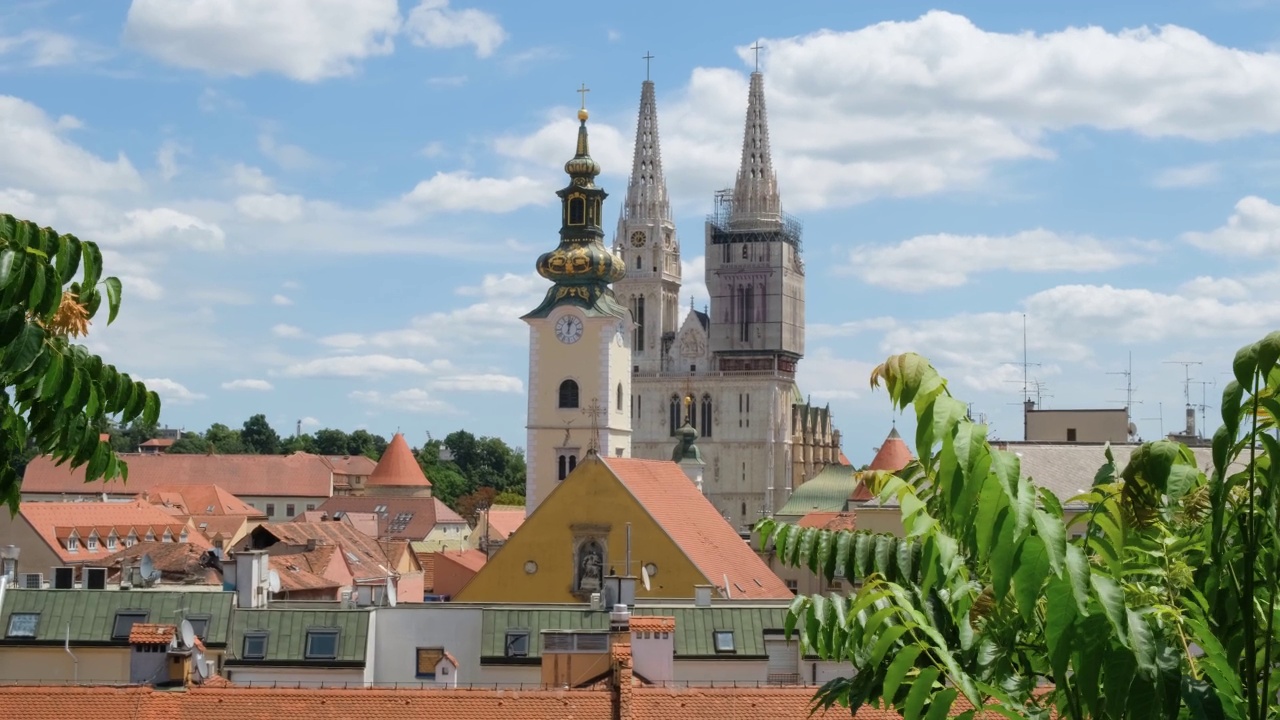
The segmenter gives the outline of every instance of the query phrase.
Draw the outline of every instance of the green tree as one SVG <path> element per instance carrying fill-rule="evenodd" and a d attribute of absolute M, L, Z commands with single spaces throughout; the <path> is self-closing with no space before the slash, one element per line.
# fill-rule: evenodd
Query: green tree
<path fill-rule="evenodd" d="M 1167 440 L 1144 444 L 1118 469 L 1108 447 L 1091 489 L 1074 499 L 1088 507 L 1080 516 L 1067 517 L 1060 499 L 1021 475 L 1017 454 L 990 447 L 985 427 L 968 419 L 965 404 L 952 397 L 945 382 L 923 358 L 913 354 L 893 356 L 872 372 L 872 385 L 885 384 L 894 407 L 915 409 L 917 461 L 896 475 L 874 472 L 863 474 L 881 500 L 899 505 L 906 537 L 806 528 L 763 520 L 757 528 L 762 543 L 788 564 L 862 583 L 852 595 L 797 596 L 786 629 L 799 632 L 806 652 L 852 664 L 854 674 L 824 684 L 815 698 L 825 706 L 887 703 L 909 719 L 943 716 L 958 697 L 1008 716 L 1082 718 L 1206 717 L 1259 720 L 1277 715 L 1276 583 L 1280 581 L 1280 469 L 1276 419 L 1280 414 L 1280 332 L 1240 351 L 1222 402 L 1224 425 L 1213 438 L 1214 473 L 1206 478 L 1187 447 Z M 1068 539 L 1068 526 L 1083 528 L 1083 537 Z"/>
<path fill-rule="evenodd" d="M 220 423 L 214 423 L 204 434 L 205 441 L 212 446 L 212 452 L 219 454 L 246 454 L 248 450 L 241 436 L 241 432 Z"/>
<path fill-rule="evenodd" d="M 124 424 L 138 419 L 154 425 L 160 413 L 160 399 L 143 385 L 70 340 L 85 335 L 105 300 L 108 325 L 118 317 L 123 285 L 116 277 L 102 277 L 102 255 L 96 244 L 6 215 L 0 215 L 0 451 L 5 461 L 0 464 L 0 498 L 16 514 L 20 497 L 21 476 L 16 467 L 32 448 L 72 467 L 85 466 L 86 481 L 127 477 L 127 465 L 117 457 L 110 443 L 99 439 L 108 418 Z"/>
<path fill-rule="evenodd" d="M 432 484 L 432 495 L 456 510 L 457 499 L 474 491 L 475 487 L 459 470 L 453 461 L 442 461 L 439 454 L 444 444 L 438 440 L 429 440 L 416 454 L 419 464 L 427 478 Z"/>
<path fill-rule="evenodd" d="M 137 453 L 141 444 L 157 436 L 157 426 L 153 423 L 149 424 L 136 420 L 126 425 L 103 430 L 110 433 L 113 450 L 119 453 Z"/>
<path fill-rule="evenodd" d="M 363 455 L 375 460 L 379 459 L 388 446 L 388 441 L 380 435 L 374 435 L 363 429 L 357 429 L 348 436 L 346 454 L 353 455 Z"/>
<path fill-rule="evenodd" d="M 213 445 L 200 433 L 196 432 L 184 432 L 165 452 L 172 454 L 205 454 L 214 452 Z"/>
<path fill-rule="evenodd" d="M 267 421 L 264 414 L 255 414 L 245 421 L 240 432 L 240 439 L 247 452 L 258 454 L 278 454 L 280 450 L 280 437 Z"/>
<path fill-rule="evenodd" d="M 525 496 L 509 491 L 505 491 L 498 494 L 493 500 L 493 505 L 520 506 L 525 505 L 526 501 Z"/>
<path fill-rule="evenodd" d="M 338 429 L 325 428 L 317 431 L 314 436 L 314 452 L 318 454 L 339 456 L 349 454 L 349 437 L 346 432 Z"/>
<path fill-rule="evenodd" d="M 289 437 L 282 440 L 280 446 L 280 454 L 291 454 L 296 452 L 317 453 L 315 448 L 316 442 L 312 435 L 304 433 L 304 434 Z"/>

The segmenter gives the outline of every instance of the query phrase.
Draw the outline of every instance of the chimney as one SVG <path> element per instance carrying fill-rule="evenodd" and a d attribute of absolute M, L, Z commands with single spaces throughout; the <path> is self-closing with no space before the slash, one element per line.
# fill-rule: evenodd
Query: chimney
<path fill-rule="evenodd" d="M 646 680 L 660 685 L 674 681 L 674 646 L 675 616 L 632 616 L 630 624 L 630 640 L 633 672 L 643 676 Z"/>
<path fill-rule="evenodd" d="M 311 552 L 316 550 L 318 545 L 317 539 L 313 538 L 308 538 L 305 547 L 307 552 Z"/>
<path fill-rule="evenodd" d="M 269 569 L 268 556 L 261 550 L 244 550 L 234 554 L 234 574 L 238 608 L 259 608 L 265 605 L 266 582 Z"/>
<path fill-rule="evenodd" d="M 1189 437 L 1196 437 L 1196 429 L 1195 408 L 1191 406 L 1186 406 L 1186 435 Z"/>
<path fill-rule="evenodd" d="M 633 675 L 631 649 L 630 644 L 615 644 L 611 649 L 611 656 L 612 676 L 610 685 L 611 695 L 611 720 L 632 720 Z"/>

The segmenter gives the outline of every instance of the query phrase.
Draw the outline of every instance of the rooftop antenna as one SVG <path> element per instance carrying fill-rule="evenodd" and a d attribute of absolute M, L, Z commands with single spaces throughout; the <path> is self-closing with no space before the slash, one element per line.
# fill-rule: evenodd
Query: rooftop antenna
<path fill-rule="evenodd" d="M 302 433 L 302 420 L 298 419 L 296 422 L 295 438 L 299 437 Z"/>
<path fill-rule="evenodd" d="M 1156 419 L 1159 421 L 1160 433 L 1160 437 L 1162 438 L 1166 437 L 1163 422 L 1163 402 L 1157 402 L 1159 415 L 1158 417 L 1150 417 L 1142 418 L 1143 421 L 1147 420 Z"/>
<path fill-rule="evenodd" d="M 1028 344 L 1027 317 L 1025 313 L 1022 314 L 1022 341 L 1023 359 L 1021 365 L 1023 372 L 1023 403 L 1030 401 L 1030 389 L 1029 368 L 1033 366 L 1040 367 L 1040 363 L 1030 363 L 1028 357 Z"/>
<path fill-rule="evenodd" d="M 1133 398 L 1135 390 L 1132 383 L 1132 351 L 1128 352 L 1128 362 L 1125 370 L 1108 372 L 1109 375 L 1122 375 L 1125 379 L 1125 407 L 1126 411 L 1131 413 L 1131 408 L 1134 403 Z"/>
<path fill-rule="evenodd" d="M 1194 365 L 1202 365 L 1202 361 L 1164 361 L 1164 364 L 1171 364 L 1182 365 L 1184 368 L 1184 399 L 1186 406 L 1191 407 L 1190 387 L 1192 380 L 1190 373 L 1190 367 Z"/>
<path fill-rule="evenodd" d="M 1216 380 L 1202 381 L 1191 380 L 1190 384 L 1201 386 L 1202 394 L 1201 403 L 1190 406 L 1200 411 L 1201 418 L 1199 428 L 1201 437 L 1207 426 L 1206 412 L 1208 407 L 1207 402 L 1207 392 L 1206 388 L 1209 386 L 1216 386 Z"/>

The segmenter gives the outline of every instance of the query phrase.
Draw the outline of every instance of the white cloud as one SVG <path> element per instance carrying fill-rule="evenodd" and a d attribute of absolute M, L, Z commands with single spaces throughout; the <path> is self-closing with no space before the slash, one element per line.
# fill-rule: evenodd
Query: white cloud
<path fill-rule="evenodd" d="M 1234 278 L 1216 278 L 1209 276 L 1198 276 L 1192 280 L 1185 282 L 1179 288 L 1180 293 L 1188 296 L 1227 299 L 1242 299 L 1247 297 L 1249 291 L 1244 283 Z"/>
<path fill-rule="evenodd" d="M 822 347 L 808 353 L 799 367 L 799 377 L 800 385 L 807 389 L 807 393 L 814 401 L 847 400 L 862 397 L 868 389 L 868 380 L 873 364 L 863 361 L 838 357 L 830 348 Z"/>
<path fill-rule="evenodd" d="M 1042 229 L 1037 229 L 1006 236 L 969 236 L 942 234 L 916 236 L 892 246 L 860 246 L 850 252 L 849 264 L 840 268 L 841 272 L 855 275 L 865 282 L 911 292 L 922 292 L 938 287 L 957 287 L 967 283 L 971 274 L 1004 270 L 1020 272 L 1084 272 L 1109 270 L 1143 261 L 1141 244 L 1124 241 L 1103 241 L 1087 236 L 1064 235 Z"/>
<path fill-rule="evenodd" d="M 294 339 L 301 338 L 305 336 L 304 330 L 295 326 L 282 323 L 272 326 L 272 332 L 276 337 Z"/>
<path fill-rule="evenodd" d="M 705 255 L 698 255 L 689 260 L 681 260 L 681 307 L 685 308 L 688 301 L 692 298 L 695 308 L 702 311 L 709 303 L 709 292 L 705 283 Z M 682 309 L 679 314 L 682 319 L 686 311 Z"/>
<path fill-rule="evenodd" d="M 290 298 L 282 294 L 274 294 L 271 299 L 272 303 L 279 306 L 290 306 L 294 304 L 294 301 Z"/>
<path fill-rule="evenodd" d="M 897 322 L 893 317 L 885 316 L 877 316 L 837 324 L 809 323 L 806 327 L 806 337 L 811 340 L 841 337 L 850 337 L 869 332 L 880 331 L 886 331 L 896 326 Z"/>
<path fill-rule="evenodd" d="M 180 383 L 168 378 L 150 378 L 142 381 L 148 389 L 156 392 L 164 403 L 169 403 L 177 405 L 189 404 L 195 401 L 205 399 L 206 395 L 199 393 L 193 392 Z"/>
<path fill-rule="evenodd" d="M 1228 219 L 1226 224 L 1210 232 L 1188 232 L 1182 236 L 1184 240 L 1200 248 L 1218 253 L 1254 256 L 1272 255 L 1280 251 L 1280 207 L 1258 196 L 1247 196 L 1236 203 L 1234 212 Z"/>
<path fill-rule="evenodd" d="M 261 133 L 258 138 L 258 147 L 260 152 L 285 170 L 296 171 L 311 169 L 321 166 L 323 162 L 301 147 L 293 144 L 278 142 L 271 133 Z"/>
<path fill-rule="evenodd" d="M 437 390 L 460 391 L 476 391 L 521 393 L 525 390 L 523 383 L 519 378 L 500 374 L 469 374 L 443 377 L 432 382 L 431 387 Z"/>
<path fill-rule="evenodd" d="M 360 60 L 393 52 L 393 36 L 398 32 L 401 20 L 396 0 L 275 0 L 265 3 L 254 0 L 132 0 L 124 31 L 125 41 L 172 65 L 200 70 L 217 75 L 249 76 L 259 73 L 277 73 L 296 80 L 310 82 L 354 73 Z"/>
<path fill-rule="evenodd" d="M 114 161 L 105 160 L 64 138 L 62 134 L 68 128 L 67 124 L 51 119 L 40 107 L 16 97 L 0 95 L 0 186 L 12 186 L 35 192 L 105 192 L 136 191 L 142 189 L 143 183 L 137 171 L 122 152 Z"/>
<path fill-rule="evenodd" d="M 1218 163 L 1202 163 L 1196 164 L 1167 168 L 1159 172 L 1153 179 L 1152 184 L 1159 188 L 1187 188 L 1204 186 L 1218 182 L 1221 176 L 1221 169 Z"/>
<path fill-rule="evenodd" d="M 287 195 L 278 193 L 268 195 L 264 194 L 243 195 L 235 199 L 235 206 L 238 211 L 249 219 L 278 223 L 287 223 L 296 220 L 303 214 L 304 200 L 301 195 Z"/>
<path fill-rule="evenodd" d="M 405 29 L 411 41 L 417 45 L 444 48 L 452 48 L 468 45 L 474 46 L 476 55 L 482 58 L 490 56 L 507 38 L 507 34 L 493 14 L 475 9 L 450 9 L 448 0 L 424 0 L 411 11 L 405 24 Z"/>
<path fill-rule="evenodd" d="M 553 189 L 528 177 L 520 176 L 511 178 L 473 177 L 465 171 L 437 172 L 432 178 L 420 182 L 409 192 L 401 198 L 401 204 L 415 210 L 426 212 L 452 212 L 470 210 L 505 213 L 530 205 L 546 205 L 554 199 Z"/>
<path fill-rule="evenodd" d="M 237 187 L 257 193 L 270 193 L 274 188 L 274 181 L 259 168 L 241 163 L 237 163 L 231 168 L 230 176 L 232 183 Z"/>
<path fill-rule="evenodd" d="M 216 224 L 206 222 L 189 214 L 165 207 L 134 210 L 124 213 L 124 221 L 114 230 L 103 230 L 101 235 L 104 241 L 125 245 L 131 244 L 186 245 L 199 250 L 219 250 L 224 246 L 225 232 Z"/>
<path fill-rule="evenodd" d="M 320 421 L 314 417 L 309 416 L 301 418 L 300 423 L 305 427 L 315 427 L 320 425 Z"/>
<path fill-rule="evenodd" d="M 850 32 L 823 31 L 786 38 L 764 38 L 767 101 L 774 161 L 785 202 L 790 209 L 848 205 L 876 197 L 906 197 L 981 186 L 996 164 L 1054 157 L 1049 134 L 1079 127 L 1142 135 L 1209 141 L 1280 131 L 1280 94 L 1274 92 L 1274 78 L 1280 75 L 1280 52 L 1248 52 L 1220 45 L 1189 29 L 1168 26 L 1108 32 L 1099 27 L 1073 28 L 1048 33 L 987 31 L 956 14 L 934 10 L 913 21 L 880 23 Z M 747 81 L 742 72 L 717 68 L 696 68 L 685 85 L 659 101 L 665 169 L 674 198 L 705 198 L 732 180 L 740 154 Z M 494 146 L 500 153 L 556 168 L 567 157 L 566 136 L 573 112 L 560 109 L 548 124 L 526 136 L 501 138 Z M 624 174 L 630 167 L 631 126 L 615 147 L 612 127 L 592 121 L 592 151 L 607 173 Z M 745 69 L 751 66 L 751 50 L 737 48 Z"/>
<path fill-rule="evenodd" d="M 156 159 L 157 168 L 163 180 L 168 181 L 177 176 L 180 171 L 177 161 L 178 154 L 188 154 L 189 150 L 172 139 L 163 141 L 157 152 Z"/>
<path fill-rule="evenodd" d="M 375 355 L 343 356 L 320 358 L 294 364 L 287 367 L 282 371 L 283 375 L 291 377 L 370 377 L 396 373 L 423 374 L 431 372 L 431 368 L 415 359 L 376 354 Z"/>
<path fill-rule="evenodd" d="M 264 391 L 269 391 L 273 389 L 273 385 L 268 381 L 260 379 L 237 379 L 220 384 L 223 390 L 241 390 Z"/>
<path fill-rule="evenodd" d="M 75 38 L 64 34 L 39 30 L 29 30 L 15 36 L 0 37 L 0 54 L 21 53 L 26 56 L 26 64 L 32 67 L 46 67 L 63 66 L 98 59 L 101 55 L 87 47 Z"/>
<path fill-rule="evenodd" d="M 426 390 L 412 388 L 388 394 L 378 391 L 354 391 L 349 394 L 350 398 L 359 402 L 376 406 L 384 410 L 426 413 L 427 412 L 444 412 L 453 410 L 447 402 L 434 399 Z"/>

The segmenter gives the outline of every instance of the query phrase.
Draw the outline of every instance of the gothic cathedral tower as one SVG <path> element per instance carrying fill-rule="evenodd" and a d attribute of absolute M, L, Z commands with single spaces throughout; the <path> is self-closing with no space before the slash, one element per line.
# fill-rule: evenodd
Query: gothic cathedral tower
<path fill-rule="evenodd" d="M 633 363 L 637 372 L 649 373 L 668 369 L 663 363 L 679 325 L 679 296 L 681 280 L 680 250 L 671 213 L 662 163 L 654 87 L 653 81 L 645 80 L 642 86 L 631 175 L 615 238 L 615 251 L 623 258 L 627 268 L 626 278 L 614 285 L 618 299 L 630 310 L 634 324 L 632 333 Z"/>
<path fill-rule="evenodd" d="M 526 512 L 532 512 L 588 451 L 619 456 L 631 455 L 631 426 L 628 410 L 631 393 L 631 312 L 617 302 L 610 285 L 626 276 L 626 265 L 603 245 L 602 206 L 607 193 L 594 183 L 601 167 L 588 154 L 587 112 L 584 107 L 580 112 L 576 155 L 564 165 L 570 184 L 557 192 L 563 205 L 559 247 L 537 258 L 537 273 L 554 283 L 539 306 L 522 318 L 530 325 L 527 442 Z"/>

